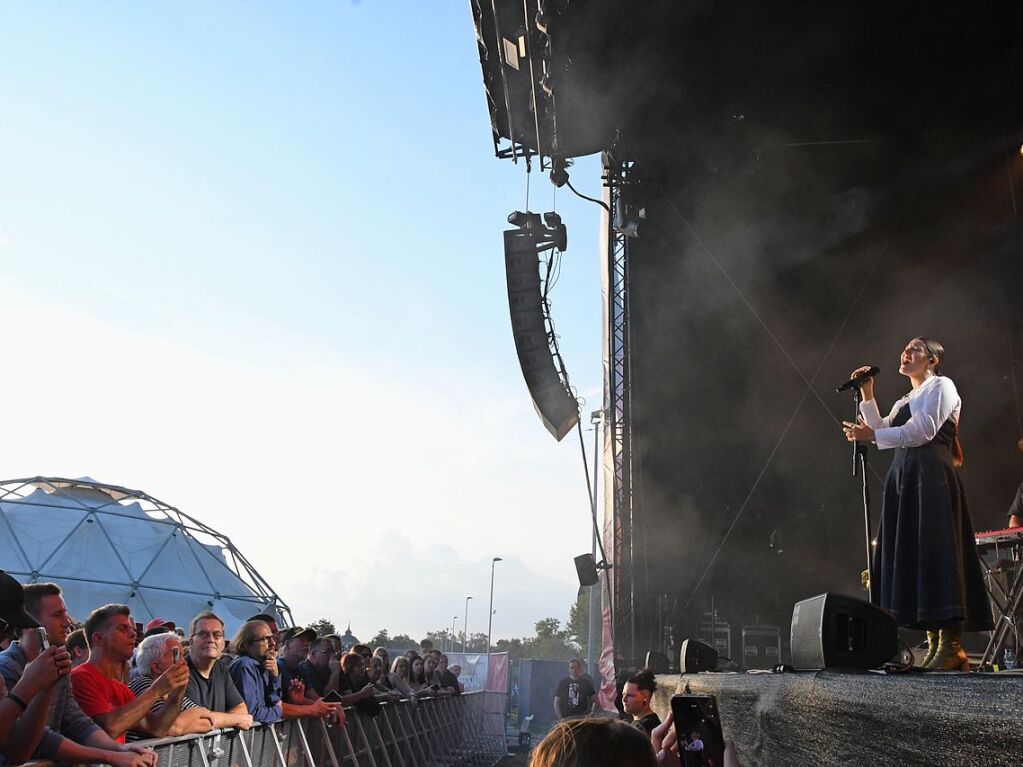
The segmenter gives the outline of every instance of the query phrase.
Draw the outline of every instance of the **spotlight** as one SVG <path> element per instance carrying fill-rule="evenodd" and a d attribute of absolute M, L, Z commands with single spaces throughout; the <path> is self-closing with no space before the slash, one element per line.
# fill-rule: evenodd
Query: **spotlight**
<path fill-rule="evenodd" d="M 539 214 L 530 212 L 514 211 L 507 217 L 508 223 L 523 229 L 527 229 L 540 228 L 540 223 L 541 219 Z"/>
<path fill-rule="evenodd" d="M 555 212 L 547 212 L 542 215 L 546 226 L 553 228 L 562 224 L 562 220 L 559 214 Z"/>

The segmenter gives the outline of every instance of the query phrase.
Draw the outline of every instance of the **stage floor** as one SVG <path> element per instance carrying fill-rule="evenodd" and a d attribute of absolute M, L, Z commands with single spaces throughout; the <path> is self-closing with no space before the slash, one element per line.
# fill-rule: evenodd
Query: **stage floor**
<path fill-rule="evenodd" d="M 1023 766 L 1023 671 L 986 674 L 909 672 L 889 675 L 831 670 L 777 674 L 704 673 L 679 676 L 660 675 L 653 706 L 662 718 L 669 712 L 669 697 L 676 692 L 717 695 L 725 737 L 734 740 L 744 767 L 807 767 L 821 765 L 932 767 L 977 765 L 1015 767 Z"/>

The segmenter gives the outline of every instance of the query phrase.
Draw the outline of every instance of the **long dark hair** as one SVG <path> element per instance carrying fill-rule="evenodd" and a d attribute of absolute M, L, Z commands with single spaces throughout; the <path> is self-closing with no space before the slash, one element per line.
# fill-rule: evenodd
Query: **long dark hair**
<path fill-rule="evenodd" d="M 940 375 L 940 369 L 945 357 L 945 351 L 943 346 L 939 341 L 921 336 L 918 338 L 923 344 L 929 356 L 937 361 L 933 372 L 937 375 Z M 952 446 L 953 464 L 957 467 L 961 467 L 964 460 L 964 456 L 959 436 L 960 429 L 958 419 L 955 423 L 955 432 Z"/>

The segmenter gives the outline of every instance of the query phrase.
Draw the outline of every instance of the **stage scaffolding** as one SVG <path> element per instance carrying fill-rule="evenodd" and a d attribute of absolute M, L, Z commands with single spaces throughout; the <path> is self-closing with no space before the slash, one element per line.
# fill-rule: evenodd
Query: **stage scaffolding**
<path fill-rule="evenodd" d="M 609 151 L 602 154 L 605 210 L 603 225 L 603 280 L 606 297 L 605 312 L 604 407 L 605 415 L 604 460 L 605 505 L 604 540 L 611 560 L 612 628 L 616 658 L 636 658 L 636 633 L 633 524 L 633 443 L 631 409 L 631 376 L 628 261 L 629 239 L 616 224 L 623 188 L 628 183 L 632 162 L 617 160 Z"/>

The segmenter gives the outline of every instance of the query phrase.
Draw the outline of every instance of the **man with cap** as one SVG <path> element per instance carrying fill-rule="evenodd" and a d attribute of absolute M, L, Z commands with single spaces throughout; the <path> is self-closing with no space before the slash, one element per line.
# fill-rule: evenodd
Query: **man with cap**
<path fill-rule="evenodd" d="M 7 761 L 15 764 L 33 758 L 72 763 L 104 763 L 120 767 L 153 767 L 156 755 L 152 750 L 136 746 L 123 746 L 113 741 L 80 710 L 71 692 L 66 669 L 56 675 L 47 695 L 34 694 L 25 715 L 35 714 L 36 718 L 21 716 L 15 735 L 21 738 L 34 733 L 35 739 L 30 750 L 3 748 Z M 21 629 L 22 641 L 13 643 L 0 657 L 1 690 L 6 684 L 20 700 L 30 700 L 31 694 L 21 695 L 21 690 L 39 677 L 40 669 L 50 671 L 55 657 L 59 664 L 66 653 L 63 647 L 70 623 L 59 587 L 54 584 L 30 584 L 23 588 L 0 570 L 0 599 L 7 607 L 10 603 L 4 599 L 13 591 L 22 593 L 16 601 L 25 603 L 24 614 L 16 621 L 7 620 L 8 610 L 0 610 L 0 619 Z M 45 629 L 51 647 L 43 652 L 36 625 Z M 0 741 L 4 740 L 2 722 L 0 724 Z M 0 722 L 6 713 L 1 707 Z"/>
<path fill-rule="evenodd" d="M 175 623 L 161 618 L 157 618 L 148 622 L 145 627 L 142 639 L 155 635 L 165 633 L 174 632 L 176 628 Z"/>
<path fill-rule="evenodd" d="M 51 648 L 37 657 L 10 687 L 0 679 L 0 762 L 4 759 L 15 764 L 30 759 L 42 737 L 47 713 L 59 679 L 70 672 L 70 659 L 62 648 Z M 22 585 L 4 571 L 0 571 L 0 635 L 8 637 L 14 632 L 35 628 L 39 623 L 24 610 Z"/>
<path fill-rule="evenodd" d="M 104 763 L 120 767 L 151 767 L 155 762 L 155 752 L 139 746 L 125 746 L 114 741 L 82 711 L 72 693 L 69 677 L 58 679 L 53 699 L 48 707 L 41 741 L 33 757 L 37 759 L 48 759 L 68 763 Z M 71 623 L 59 586 L 51 582 L 26 585 L 23 590 L 25 609 L 33 621 L 43 629 L 52 647 L 61 648 L 65 644 Z M 32 628 L 21 631 L 22 641 L 13 643 L 6 653 L 0 654 L 0 672 L 9 683 L 27 677 L 37 658 L 43 656 L 39 633 Z"/>
<path fill-rule="evenodd" d="M 281 649 L 278 656 L 278 664 L 281 682 L 281 690 L 286 700 L 298 702 L 292 699 L 318 700 L 319 696 L 307 676 L 302 664 L 309 657 L 310 642 L 316 639 L 316 631 L 310 628 L 292 627 L 281 632 Z"/>

